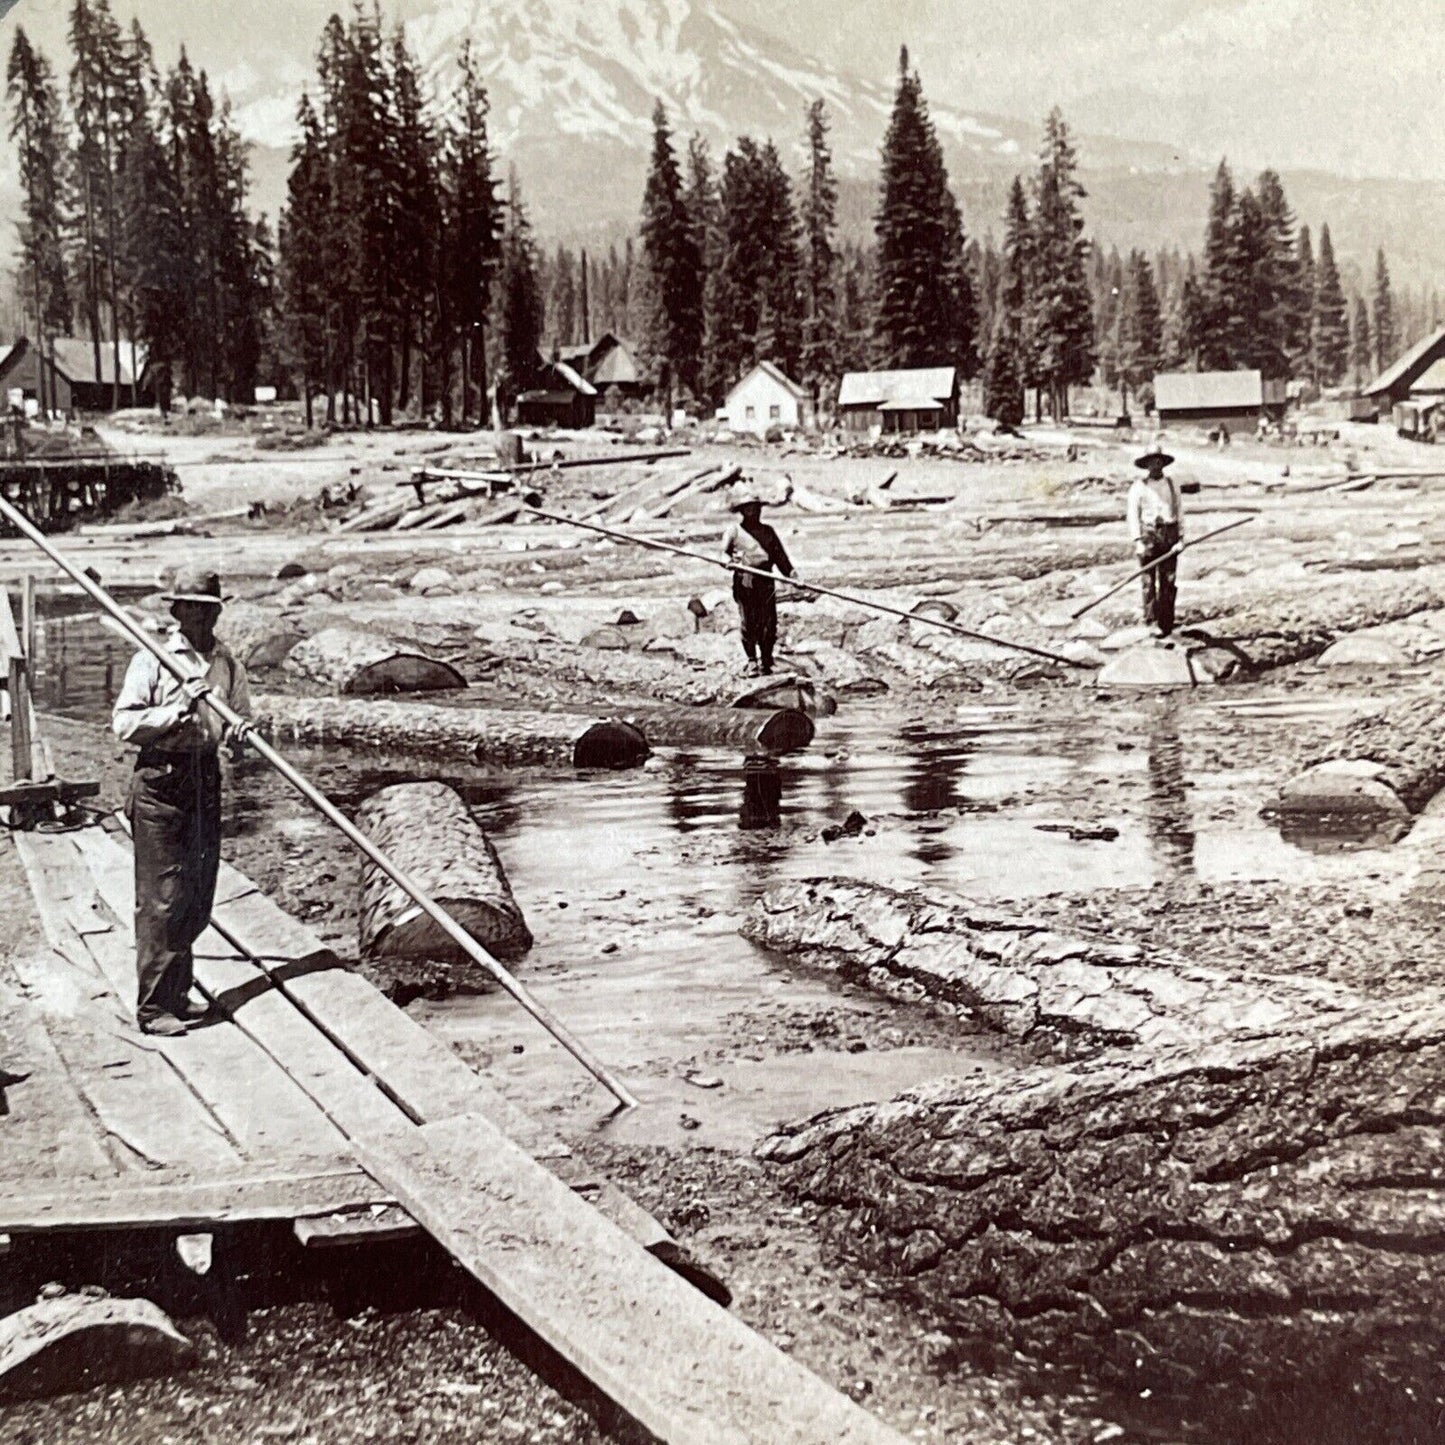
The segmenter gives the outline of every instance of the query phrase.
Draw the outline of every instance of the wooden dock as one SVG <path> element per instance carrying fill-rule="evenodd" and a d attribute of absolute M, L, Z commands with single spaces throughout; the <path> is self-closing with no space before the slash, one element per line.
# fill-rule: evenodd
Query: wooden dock
<path fill-rule="evenodd" d="M 706 1445 L 897 1445 L 901 1438 L 744 1325 L 651 1251 L 676 1259 L 677 1244 L 634 1200 L 579 1161 L 561 1138 L 517 1108 L 234 868 L 223 863 L 210 926 L 195 947 L 195 983 L 213 1006 L 211 1019 L 182 1038 L 143 1036 L 135 1026 L 134 859 L 119 819 L 77 822 L 53 776 L 20 666 L 7 674 L 19 727 L 12 754 L 17 778 L 43 771 L 46 799 L 10 805 L 12 830 L 0 843 L 0 896 L 14 906 L 0 973 L 0 1245 L 23 1235 L 139 1230 L 200 1234 L 249 1221 L 289 1221 L 300 1243 L 313 1247 L 389 1239 L 424 1229 L 505 1306 L 633 1420 L 662 1441 Z M 23 650 L 15 627 L 0 636 L 0 654 Z"/>

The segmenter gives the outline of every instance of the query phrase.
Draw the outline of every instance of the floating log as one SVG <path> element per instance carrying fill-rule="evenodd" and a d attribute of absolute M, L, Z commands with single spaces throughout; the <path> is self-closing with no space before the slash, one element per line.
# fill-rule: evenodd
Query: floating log
<path fill-rule="evenodd" d="M 465 687 L 465 679 L 449 664 L 419 653 L 400 649 L 384 637 L 344 625 L 324 629 L 296 645 L 285 658 L 286 671 L 332 686 L 340 694 L 365 695 L 383 693 L 431 691 Z"/>
<path fill-rule="evenodd" d="M 1439 1268 L 1439 1241 L 1445 1234 L 1445 1139 L 1438 1121 L 1445 1066 L 1445 1010 L 1437 996 L 1424 1005 L 1398 1003 L 1256 1039 L 1236 1037 L 981 1080 L 942 1079 L 893 1101 L 834 1112 L 775 1136 L 762 1147 L 797 1194 L 822 1206 L 831 1244 L 909 1296 L 917 1315 L 947 1329 L 961 1351 L 1022 1351 L 1051 1364 L 1077 1362 L 1130 1389 L 1212 1397 L 1213 1408 L 1297 1422 L 1293 1439 L 1430 1439 L 1445 1381 L 1445 1272 Z M 1298 1412 L 1340 1411 L 1331 1428 L 1312 1428 Z M 1381 1419 L 1399 1412 L 1414 1428 L 1379 1433 Z M 1261 1438 L 1246 1427 L 1218 1438 Z"/>
<path fill-rule="evenodd" d="M 1296 774 L 1282 789 L 1279 805 L 1281 814 L 1405 818 L 1422 810 L 1445 783 L 1445 699 L 1434 695 L 1392 707 L 1390 712 L 1356 717 L 1302 759 Z"/>
<path fill-rule="evenodd" d="M 531 949 L 532 939 L 495 848 L 459 794 L 442 782 L 403 783 L 380 790 L 363 802 L 355 821 L 402 870 L 421 884 L 484 948 L 502 961 L 514 961 Z M 367 860 L 362 867 L 360 931 L 362 953 L 369 958 L 421 958 L 460 963 L 466 959 L 458 946 L 382 871 Z"/>
<path fill-rule="evenodd" d="M 815 725 L 807 713 L 795 708 L 750 709 L 661 703 L 644 705 L 629 704 L 624 715 L 644 732 L 650 743 L 660 746 L 738 748 L 751 752 L 779 754 L 805 749 L 815 737 Z"/>
<path fill-rule="evenodd" d="M 621 769 L 640 765 L 651 754 L 647 739 L 639 728 L 625 721 L 569 713 L 333 698 L 307 699 L 272 694 L 255 698 L 257 722 L 266 734 L 303 743 L 338 744 L 363 750 L 443 758 L 462 763 L 510 767 L 574 767 L 580 769 Z"/>
<path fill-rule="evenodd" d="M 240 662 L 249 669 L 264 669 L 280 666 L 304 636 L 303 631 L 277 611 L 243 600 L 235 600 L 226 605 L 217 624 L 217 635 Z"/>

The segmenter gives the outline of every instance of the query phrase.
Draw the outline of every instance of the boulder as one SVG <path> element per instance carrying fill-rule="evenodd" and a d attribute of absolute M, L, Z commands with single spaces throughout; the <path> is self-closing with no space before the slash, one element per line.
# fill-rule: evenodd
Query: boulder
<path fill-rule="evenodd" d="M 1409 660 L 1404 651 L 1387 637 L 1371 632 L 1361 632 L 1343 637 L 1329 646 L 1316 661 L 1322 667 L 1357 666 L 1397 667 L 1407 665 Z"/>
<path fill-rule="evenodd" d="M 1151 641 L 1134 645 L 1116 653 L 1104 665 L 1096 678 L 1099 686 L 1153 688 L 1193 687 L 1197 681 L 1189 662 L 1189 649 L 1179 642 Z"/>

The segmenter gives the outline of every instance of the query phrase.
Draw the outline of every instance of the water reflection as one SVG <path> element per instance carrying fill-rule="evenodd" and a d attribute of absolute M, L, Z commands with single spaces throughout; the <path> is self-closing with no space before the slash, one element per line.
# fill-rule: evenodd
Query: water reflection
<path fill-rule="evenodd" d="M 775 758 L 760 757 L 748 757 L 744 762 L 742 803 L 739 814 L 738 825 L 741 830 L 775 830 L 780 827 L 783 785 L 781 768 Z"/>
<path fill-rule="evenodd" d="M 1183 746 L 1176 703 L 1169 701 L 1151 723 L 1148 736 L 1147 788 L 1145 823 L 1152 853 L 1161 872 L 1180 874 L 1194 873 L 1196 837 L 1183 759 Z"/>

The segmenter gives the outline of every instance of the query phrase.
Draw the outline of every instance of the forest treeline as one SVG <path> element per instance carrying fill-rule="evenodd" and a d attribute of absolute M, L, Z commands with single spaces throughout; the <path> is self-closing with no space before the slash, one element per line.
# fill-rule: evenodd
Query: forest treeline
<path fill-rule="evenodd" d="M 445 95 L 433 95 L 400 26 L 387 30 L 376 7 L 329 19 L 317 49 L 315 81 L 300 101 L 286 200 L 274 230 L 249 210 L 246 150 L 225 100 L 183 52 L 162 72 L 138 20 L 123 30 L 105 0 L 71 0 L 69 70 L 63 80 L 17 27 L 6 66 L 9 118 L 23 190 L 17 289 L 27 325 L 39 339 L 81 334 L 114 358 L 115 404 L 123 404 L 121 346 L 133 344 L 147 354 L 157 393 L 250 400 L 259 381 L 305 399 L 308 422 L 433 417 L 447 424 L 507 416 L 545 357 L 608 331 L 630 339 L 657 401 L 707 410 L 755 360 L 773 360 L 826 404 L 843 370 L 950 365 L 981 382 L 987 412 L 1010 423 L 1033 409 L 1066 416 L 1071 388 L 1096 382 L 1144 399 L 1156 370 L 1250 368 L 1327 387 L 1365 378 L 1440 319 L 1437 297 L 1396 296 L 1382 249 L 1367 282 L 1346 290 L 1328 228 L 1299 225 L 1275 171 L 1240 185 L 1224 162 L 1213 179 L 1201 253 L 1104 251 L 1087 237 L 1075 140 L 1058 109 L 1047 118 L 1035 167 L 1013 180 L 998 240 L 969 234 L 917 73 L 904 50 L 883 145 L 871 242 L 840 240 L 827 108 L 818 100 L 801 116 L 804 164 L 793 172 L 774 139 L 741 137 L 720 156 L 698 134 L 683 140 L 658 104 L 637 235 L 602 249 L 539 245 L 518 179 L 495 149 L 479 59 L 464 42 Z"/>

